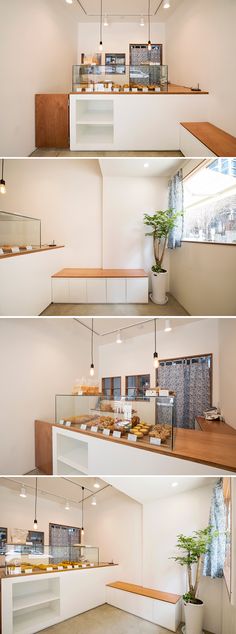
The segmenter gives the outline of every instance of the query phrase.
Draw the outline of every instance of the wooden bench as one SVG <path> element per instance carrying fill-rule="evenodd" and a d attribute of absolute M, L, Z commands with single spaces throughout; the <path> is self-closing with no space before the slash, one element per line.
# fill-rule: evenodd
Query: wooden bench
<path fill-rule="evenodd" d="M 108 604 L 128 612 L 162 627 L 167 628 L 175 633 L 181 621 L 181 596 L 176 594 L 161 591 L 141 586 L 120 581 L 107 584 L 107 593 L 106 598 Z"/>
<path fill-rule="evenodd" d="M 85 304 L 118 303 L 148 303 L 148 274 L 142 269 L 92 269 L 66 268 L 58 272 L 52 276 L 52 303 L 81 303 Z"/>
<path fill-rule="evenodd" d="M 205 157 L 211 156 L 222 157 L 236 157 L 236 137 L 233 136 L 227 133 L 223 130 L 208 122 L 180 122 L 180 149 L 184 156 Z"/>

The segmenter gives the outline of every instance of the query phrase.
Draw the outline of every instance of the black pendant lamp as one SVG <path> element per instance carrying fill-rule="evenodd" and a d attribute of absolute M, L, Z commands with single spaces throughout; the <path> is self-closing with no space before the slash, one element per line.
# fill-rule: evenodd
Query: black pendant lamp
<path fill-rule="evenodd" d="M 4 160 L 2 157 L 2 172 L 0 182 L 0 192 L 1 194 L 5 194 L 6 192 L 6 183 L 4 179 Z"/>
<path fill-rule="evenodd" d="M 93 322 L 94 320 L 92 318 L 92 323 L 91 340 L 91 359 L 90 372 L 90 376 L 94 377 L 94 335 Z"/>
<path fill-rule="evenodd" d="M 84 488 L 82 485 L 82 522 L 81 535 L 84 535 Z"/>
<path fill-rule="evenodd" d="M 103 34 L 103 0 L 101 0 L 101 4 L 100 19 L 100 37 L 99 50 L 102 51 L 103 49 L 102 32 Z"/>
<path fill-rule="evenodd" d="M 154 338 L 155 350 L 153 354 L 153 364 L 155 369 L 157 369 L 159 366 L 159 362 L 157 350 L 156 335 L 156 319 L 154 319 Z"/>
<path fill-rule="evenodd" d="M 36 476 L 36 480 L 35 495 L 35 512 L 34 527 L 35 531 L 38 527 L 37 516 L 37 505 L 38 489 L 38 483 L 37 478 Z"/>
<path fill-rule="evenodd" d="M 148 51 L 150 51 L 152 50 L 151 37 L 151 23 L 150 6 L 150 0 L 148 0 Z"/>

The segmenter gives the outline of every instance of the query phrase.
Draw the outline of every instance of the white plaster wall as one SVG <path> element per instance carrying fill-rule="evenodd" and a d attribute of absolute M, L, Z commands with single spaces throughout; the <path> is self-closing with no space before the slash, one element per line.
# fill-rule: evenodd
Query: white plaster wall
<path fill-rule="evenodd" d="M 219 320 L 220 350 L 220 398 L 222 410 L 222 413 L 227 421 L 236 429 L 236 417 L 235 394 L 236 359 L 236 319 L 230 319 L 224 320 Z"/>
<path fill-rule="evenodd" d="M 151 237 L 145 237 L 145 233 L 150 230 L 143 223 L 144 213 L 152 214 L 158 209 L 167 208 L 168 184 L 168 179 L 161 177 L 104 177 L 103 182 L 103 267 L 108 268 L 143 268 L 149 273 L 153 262 L 153 249 Z M 168 252 L 165 261 L 165 266 L 168 267 Z"/>
<path fill-rule="evenodd" d="M 213 353 L 213 403 L 218 406 L 219 394 L 219 355 L 218 332 L 218 324 L 216 319 L 205 319 L 172 328 L 172 332 L 166 333 L 161 330 L 157 332 L 157 347 L 159 359 L 174 358 L 180 356 Z M 125 392 L 125 375 L 140 374 L 151 373 L 151 385 L 155 386 L 155 371 L 153 367 L 154 335 L 153 333 L 142 335 L 140 330 L 140 336 L 126 339 L 124 343 L 119 345 L 115 343 L 99 346 L 99 378 L 113 376 L 122 376 L 122 388 L 124 394 Z M 163 318 L 163 329 L 166 321 Z"/>
<path fill-rule="evenodd" d="M 208 525 L 212 489 L 212 485 L 167 498 L 144 504 L 143 509 L 143 585 L 167 591 L 183 594 L 186 590 L 185 570 L 169 558 L 177 553 L 175 547 L 178 533 L 189 534 Z M 211 580 L 207 578 L 202 578 L 199 590 L 199 595 L 205 602 L 204 621 L 204 627 L 215 634 L 221 634 L 221 602 L 222 580 Z"/>
<path fill-rule="evenodd" d="M 96 496 L 98 506 L 89 508 L 89 504 L 87 504 L 85 516 L 85 543 L 98 544 L 100 549 L 100 561 L 112 561 L 121 565 L 122 573 L 122 580 L 139 584 L 142 584 L 142 506 L 134 500 L 114 489 L 110 489 L 110 496 L 101 501 L 100 495 Z M 115 571 L 114 573 L 114 581 L 117 580 Z"/>
<path fill-rule="evenodd" d="M 195 86 L 200 82 L 200 87 L 210 91 L 210 122 L 232 134 L 236 134 L 235 106 L 236 100 L 236 91 L 235 82 L 231 80 L 236 52 L 235 26 L 236 20 L 236 4 L 234 0 L 183 0 L 167 21 L 166 26 L 167 51 L 166 57 L 169 68 L 169 78 L 171 82 L 189 86 Z"/>
<path fill-rule="evenodd" d="M 169 252 L 170 264 L 170 291 L 178 301 L 187 310 L 190 315 L 236 315 L 236 300 L 235 287 L 236 265 L 236 250 L 235 246 L 213 245 L 190 243 L 185 242 L 180 249 Z"/>
<path fill-rule="evenodd" d="M 42 243 L 48 244 L 54 239 L 57 244 L 66 246 L 60 253 L 61 267 L 100 267 L 102 259 L 102 178 L 98 160 L 74 159 L 70 161 L 66 159 L 37 159 L 23 160 L 15 159 L 6 161 L 5 168 L 5 176 L 7 184 L 7 194 L 1 197 L 1 210 L 11 212 L 20 213 L 41 219 L 42 225 Z"/>
<path fill-rule="evenodd" d="M 90 353 L 90 338 L 86 336 L 83 329 L 82 335 L 79 327 L 74 320 L 52 319 L 4 319 L 0 321 L 1 378 L 1 402 L 0 425 L 1 444 L 0 449 L 0 474 L 23 474 L 34 469 L 34 419 L 46 420 L 55 418 L 55 395 L 70 393 L 77 377 L 89 375 Z M 96 347 L 95 342 L 95 367 L 97 366 Z"/>
<path fill-rule="evenodd" d="M 108 27 L 103 27 L 103 44 L 102 63 L 105 63 L 105 53 L 126 53 L 126 64 L 129 65 L 129 44 L 146 43 L 148 38 L 147 35 L 147 24 L 143 27 L 139 27 L 139 20 L 135 23 L 129 22 L 111 22 Z M 99 52 L 100 32 L 100 26 L 99 22 L 95 23 L 82 23 L 78 24 L 78 59 L 77 63 L 81 64 L 81 53 L 91 54 L 95 52 Z M 165 44 L 165 23 L 152 23 L 151 35 L 152 43 Z M 165 63 L 165 46 L 163 46 L 163 63 Z"/>
<path fill-rule="evenodd" d="M 23 529 L 33 530 L 34 512 L 34 495 L 27 488 L 27 498 L 21 498 L 19 494 L 20 490 L 20 484 L 18 492 L 4 485 L 4 480 L 0 487 L 1 526 L 7 527 L 10 534 L 10 529 L 18 528 Z M 81 527 L 81 509 L 70 505 L 70 511 L 65 511 L 65 501 L 49 498 L 39 493 L 38 498 L 38 512 L 37 516 L 38 524 L 38 530 L 44 532 L 44 537 L 45 545 L 49 545 L 49 523 L 51 522 L 78 527 Z M 35 477 L 29 480 L 29 486 L 35 486 Z M 40 478 L 37 485 L 40 490 Z M 58 487 L 58 493 L 60 496 L 60 487 Z"/>
<path fill-rule="evenodd" d="M 76 63 L 77 47 L 77 21 L 69 6 L 63 0 L 9 0 L 0 0 L 0 65 L 1 87 L 0 114 L 0 155 L 5 156 L 28 156 L 35 148 L 35 125 L 34 108 L 35 94 L 45 92 L 68 92 L 71 88 L 72 65 Z"/>

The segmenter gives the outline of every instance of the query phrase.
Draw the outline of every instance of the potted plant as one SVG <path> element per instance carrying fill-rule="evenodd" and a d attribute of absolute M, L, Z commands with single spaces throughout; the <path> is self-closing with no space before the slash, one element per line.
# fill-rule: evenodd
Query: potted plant
<path fill-rule="evenodd" d="M 163 304 L 167 303 L 168 299 L 166 295 L 166 285 L 167 271 L 162 267 L 165 252 L 169 235 L 175 226 L 177 219 L 182 213 L 178 212 L 174 213 L 173 209 L 168 209 L 164 211 L 162 210 L 156 211 L 154 215 L 144 214 L 144 224 L 151 227 L 151 232 L 144 235 L 151 236 L 153 240 L 153 248 L 155 263 L 152 267 L 152 293 L 151 298 L 154 303 L 159 304 Z"/>
<path fill-rule="evenodd" d="M 201 573 L 202 559 L 207 552 L 211 543 L 218 535 L 218 531 L 213 531 L 211 526 L 207 526 L 205 529 L 194 531 L 193 536 L 186 536 L 182 534 L 177 536 L 177 543 L 176 547 L 180 550 L 180 554 L 172 558 L 182 566 L 186 566 L 187 572 L 188 588 L 187 592 L 183 595 L 185 616 L 185 626 L 182 631 L 186 634 L 202 634 L 203 620 L 203 613 L 204 605 L 202 600 L 197 597 Z"/>

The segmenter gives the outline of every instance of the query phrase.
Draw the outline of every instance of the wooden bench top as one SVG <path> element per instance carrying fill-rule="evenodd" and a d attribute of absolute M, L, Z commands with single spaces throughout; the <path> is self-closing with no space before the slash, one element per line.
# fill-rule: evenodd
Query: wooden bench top
<path fill-rule="evenodd" d="M 51 276 L 54 278 L 147 278 L 148 274 L 142 269 L 119 269 L 85 268 L 65 268 Z"/>
<path fill-rule="evenodd" d="M 94 96 L 102 94 L 103 95 L 109 94 L 116 95 L 174 95 L 207 95 L 210 93 L 205 90 L 194 90 L 188 87 L 169 83 L 167 87 L 161 87 L 159 91 L 139 91 L 135 92 L 131 90 L 132 91 L 126 92 L 121 90 L 118 92 L 106 90 L 104 91 L 97 91 L 89 92 L 81 91 L 72 92 L 69 94 L 75 95 L 79 95 L 83 94 L 90 96 L 90 95 Z"/>
<path fill-rule="evenodd" d="M 181 125 L 187 130 L 196 138 L 201 142 L 211 151 L 218 157 L 236 157 L 236 137 L 233 136 L 227 133 L 223 130 L 208 122 L 181 122 L 180 126 Z"/>
<path fill-rule="evenodd" d="M 214 432 L 222 434 L 236 434 L 236 429 L 235 429 L 228 424 L 222 421 L 211 421 L 207 420 L 203 417 L 196 417 L 197 422 L 200 427 L 201 430 L 205 432 Z"/>
<path fill-rule="evenodd" d="M 141 586 L 120 581 L 107 584 L 108 587 L 110 587 L 132 593 L 147 597 L 161 601 L 167 602 L 172 604 L 176 604 L 181 598 L 181 596 L 176 594 L 161 591 L 148 588 Z"/>

